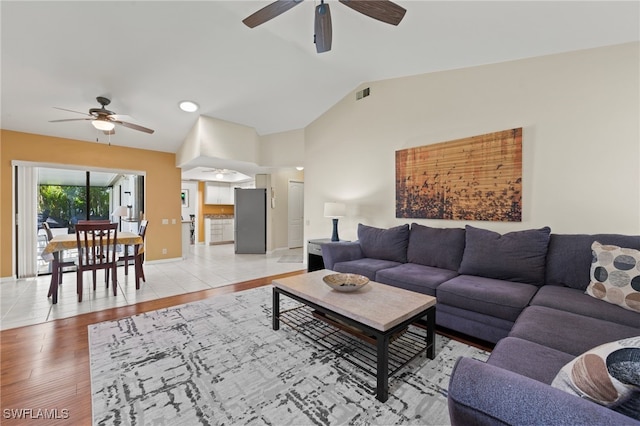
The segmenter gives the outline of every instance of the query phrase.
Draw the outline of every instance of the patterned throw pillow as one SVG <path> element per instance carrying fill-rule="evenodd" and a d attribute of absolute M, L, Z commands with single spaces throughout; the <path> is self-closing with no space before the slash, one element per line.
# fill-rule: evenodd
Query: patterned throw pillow
<path fill-rule="evenodd" d="M 604 344 L 592 349 L 577 357 L 562 368 L 552 382 L 552 386 L 569 393 L 605 406 L 633 418 L 640 420 L 640 336 L 634 337 Z"/>
<path fill-rule="evenodd" d="M 590 275 L 591 281 L 585 292 L 594 297 L 636 312 L 640 312 L 640 251 L 611 245 L 603 245 L 596 241 L 592 245 L 592 251 L 593 255 Z"/>

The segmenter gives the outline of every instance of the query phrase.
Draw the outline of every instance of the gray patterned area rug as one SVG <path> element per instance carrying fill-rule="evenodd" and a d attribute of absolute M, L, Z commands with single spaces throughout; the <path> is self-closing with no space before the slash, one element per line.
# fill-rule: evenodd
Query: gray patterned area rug
<path fill-rule="evenodd" d="M 421 356 L 390 378 L 390 395 L 386 404 L 375 400 L 375 379 L 333 353 L 320 347 L 283 323 L 278 332 L 271 329 L 271 287 L 262 287 L 89 326 L 90 361 L 93 419 L 95 425 L 171 425 L 302 424 L 317 425 L 340 424 L 412 424 L 441 425 L 449 423 L 446 396 L 451 369 L 459 355 L 486 360 L 488 353 L 438 335 L 435 360 Z M 280 303 L 283 309 L 294 302 L 283 296 Z"/>

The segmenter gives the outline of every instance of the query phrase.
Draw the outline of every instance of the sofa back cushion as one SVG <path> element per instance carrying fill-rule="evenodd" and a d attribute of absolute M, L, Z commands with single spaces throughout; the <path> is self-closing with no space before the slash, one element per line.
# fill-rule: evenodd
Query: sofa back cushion
<path fill-rule="evenodd" d="M 580 234 L 551 234 L 546 263 L 546 284 L 566 286 L 584 291 L 590 283 L 590 272 L 593 258 L 591 246 L 595 240 L 605 245 L 613 245 L 640 250 L 640 236 L 634 236 L 615 234 L 596 234 L 592 235 Z"/>
<path fill-rule="evenodd" d="M 474 275 L 517 282 L 532 284 L 540 286 L 544 284 L 545 272 L 545 262 L 550 233 L 549 227 L 507 233 L 502 235 L 492 231 L 477 228 L 467 225 L 466 230 L 465 247 L 461 264 L 458 270 L 460 274 Z"/>
<path fill-rule="evenodd" d="M 411 263 L 457 271 L 460 265 L 465 245 L 465 230 L 460 228 L 433 228 L 413 223 L 411 226 L 407 254 L 407 261 Z"/>
<path fill-rule="evenodd" d="M 358 226 L 358 237 L 363 254 L 367 258 L 371 258 L 406 263 L 407 261 L 407 249 L 409 238 L 409 225 L 407 224 L 387 229 L 382 229 L 360 224 Z"/>

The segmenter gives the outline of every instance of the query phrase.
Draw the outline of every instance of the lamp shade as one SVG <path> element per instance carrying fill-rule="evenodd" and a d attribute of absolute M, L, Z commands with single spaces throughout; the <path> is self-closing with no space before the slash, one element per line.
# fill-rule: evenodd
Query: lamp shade
<path fill-rule="evenodd" d="M 343 203 L 329 202 L 324 203 L 324 216 L 333 218 L 345 216 L 346 212 L 346 205 Z"/>
<path fill-rule="evenodd" d="M 118 206 L 111 214 L 111 216 L 116 217 L 124 217 L 128 216 L 128 210 L 127 206 Z"/>

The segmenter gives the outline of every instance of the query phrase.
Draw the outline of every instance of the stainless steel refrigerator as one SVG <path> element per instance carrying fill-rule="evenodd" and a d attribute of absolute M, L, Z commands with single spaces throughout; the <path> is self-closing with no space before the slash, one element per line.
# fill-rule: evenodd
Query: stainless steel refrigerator
<path fill-rule="evenodd" d="M 266 253 L 266 230 L 267 200 L 266 189 L 262 188 L 256 189 L 247 189 L 235 188 L 235 253 L 240 254 L 262 254 Z"/>

